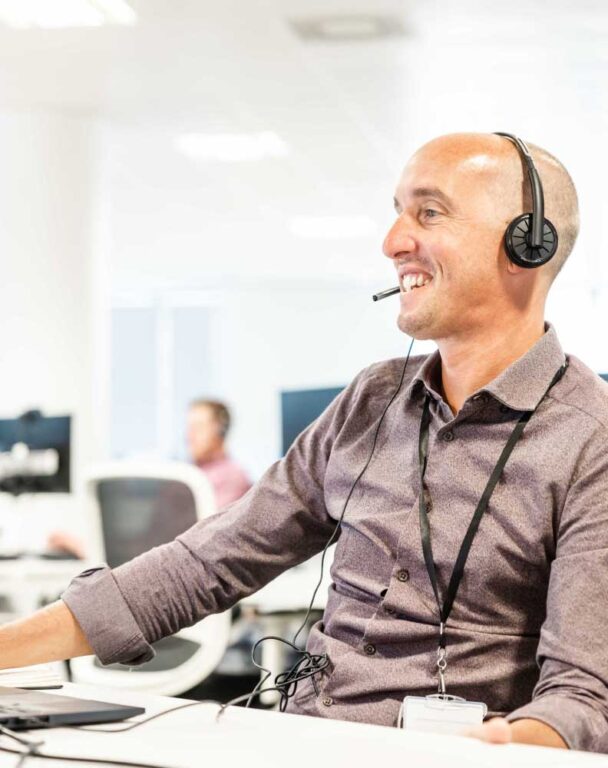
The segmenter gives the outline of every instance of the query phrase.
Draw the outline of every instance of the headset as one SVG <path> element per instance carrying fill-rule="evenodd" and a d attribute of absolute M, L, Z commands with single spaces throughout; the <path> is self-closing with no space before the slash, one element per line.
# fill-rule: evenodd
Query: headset
<path fill-rule="evenodd" d="M 527 168 L 532 197 L 532 213 L 523 213 L 511 221 L 506 230 L 504 238 L 505 251 L 509 259 L 515 264 L 524 268 L 534 268 L 542 266 L 552 259 L 558 249 L 558 235 L 555 227 L 551 221 L 544 217 L 544 196 L 540 177 L 535 167 L 531 153 L 524 141 L 509 133 L 503 132 L 497 132 L 494 134 L 509 139 L 516 147 Z"/>

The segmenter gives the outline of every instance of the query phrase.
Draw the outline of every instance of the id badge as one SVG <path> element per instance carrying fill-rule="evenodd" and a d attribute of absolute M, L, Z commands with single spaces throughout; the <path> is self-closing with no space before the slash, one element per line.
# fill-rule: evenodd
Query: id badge
<path fill-rule="evenodd" d="M 436 694 L 425 697 L 406 696 L 403 702 L 400 720 L 403 728 L 409 730 L 450 734 L 459 734 L 470 728 L 481 725 L 487 712 L 487 707 L 484 703 L 467 701 L 459 697 Z"/>

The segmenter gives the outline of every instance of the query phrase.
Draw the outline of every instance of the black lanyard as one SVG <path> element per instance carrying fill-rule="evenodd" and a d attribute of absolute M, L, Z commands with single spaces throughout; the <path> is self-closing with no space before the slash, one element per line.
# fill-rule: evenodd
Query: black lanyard
<path fill-rule="evenodd" d="M 427 465 L 430 416 L 430 394 L 426 396 L 421 420 L 419 438 L 419 463 L 420 477 L 419 514 L 422 546 L 425 563 L 439 610 L 439 645 L 437 666 L 439 671 L 439 692 L 445 695 L 445 683 L 443 673 L 447 667 L 445 626 L 451 612 L 461 581 L 468 556 L 482 517 L 488 506 L 491 496 L 507 462 L 527 423 L 555 384 L 561 379 L 567 368 L 567 361 L 556 373 L 547 389 L 533 410 L 522 413 L 509 437 L 481 496 L 462 543 L 450 578 L 446 595 L 442 605 L 440 596 L 435 563 L 432 550 L 429 520 L 424 495 L 424 479 Z"/>

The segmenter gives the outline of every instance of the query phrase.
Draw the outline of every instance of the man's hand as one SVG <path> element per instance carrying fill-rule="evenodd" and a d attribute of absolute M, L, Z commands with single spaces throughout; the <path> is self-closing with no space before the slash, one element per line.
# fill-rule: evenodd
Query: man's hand
<path fill-rule="evenodd" d="M 491 719 L 479 726 L 465 731 L 463 735 L 489 743 L 500 744 L 510 743 L 513 739 L 512 735 L 511 726 L 505 718 L 496 717 Z"/>
<path fill-rule="evenodd" d="M 558 748 L 567 748 L 567 745 L 561 736 L 552 728 L 543 722 L 532 719 L 523 719 L 510 723 L 504 718 L 497 717 L 489 720 L 480 726 L 466 731 L 463 735 L 478 739 L 485 742 L 495 744 L 520 743 Z"/>

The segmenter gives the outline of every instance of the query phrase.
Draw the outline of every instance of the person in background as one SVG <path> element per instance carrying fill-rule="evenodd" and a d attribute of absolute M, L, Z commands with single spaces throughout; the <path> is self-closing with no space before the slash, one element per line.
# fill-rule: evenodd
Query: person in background
<path fill-rule="evenodd" d="M 46 543 L 47 551 L 52 553 L 63 554 L 66 559 L 86 559 L 86 551 L 84 543 L 81 538 L 65 530 L 54 530 L 48 535 Z"/>
<path fill-rule="evenodd" d="M 225 444 L 231 421 L 230 411 L 224 403 L 215 400 L 197 399 L 190 404 L 187 419 L 187 441 L 191 459 L 194 464 L 204 471 L 214 491 L 218 510 L 237 500 L 247 492 L 252 484 L 244 470 L 228 455 Z"/>
<path fill-rule="evenodd" d="M 237 500 L 247 492 L 252 484 L 245 472 L 227 453 L 225 443 L 231 422 L 230 411 L 224 403 L 215 400 L 197 399 L 190 404 L 187 419 L 187 440 L 189 452 L 192 462 L 205 472 L 213 489 L 218 510 Z M 57 552 L 65 552 L 66 556 L 84 559 L 86 555 L 84 543 L 79 538 L 68 531 L 57 530 L 50 533 L 47 542 L 49 550 Z"/>

